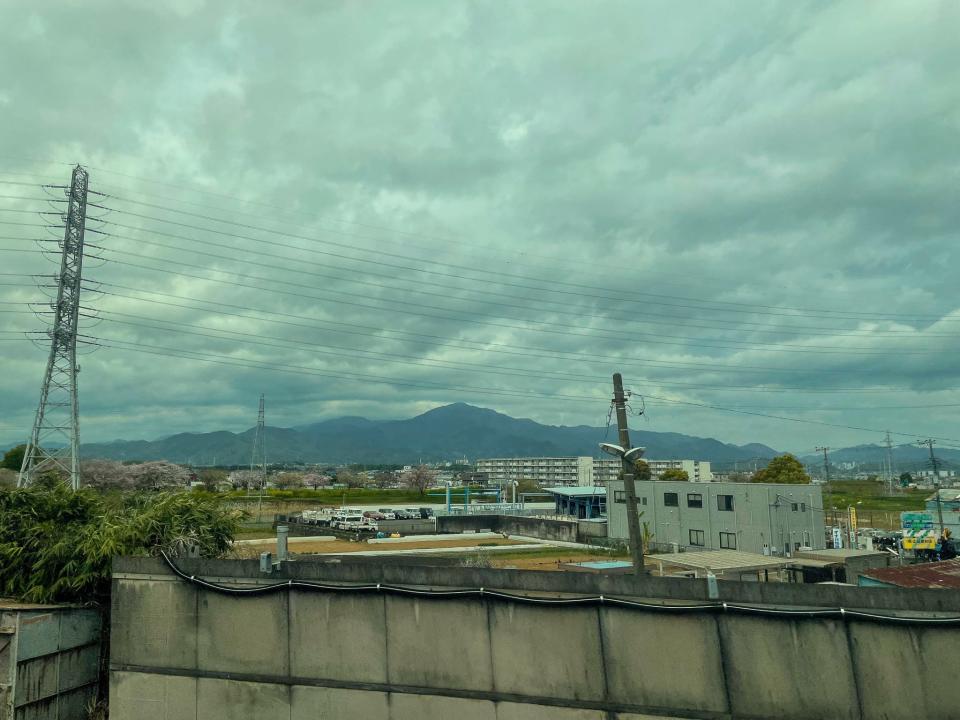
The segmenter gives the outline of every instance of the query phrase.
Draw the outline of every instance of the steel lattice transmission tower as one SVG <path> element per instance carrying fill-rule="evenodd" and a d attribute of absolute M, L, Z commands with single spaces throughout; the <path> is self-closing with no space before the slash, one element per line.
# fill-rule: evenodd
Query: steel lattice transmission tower
<path fill-rule="evenodd" d="M 50 331 L 51 347 L 35 419 L 18 480 L 19 487 L 29 485 L 43 473 L 49 471 L 60 471 L 68 473 L 73 490 L 80 487 L 79 458 L 79 419 L 76 352 L 84 246 L 84 234 L 89 176 L 86 170 L 78 165 L 73 171 L 69 191 L 56 302 L 52 305 L 55 320 Z M 51 443 L 62 446 L 52 448 Z"/>
<path fill-rule="evenodd" d="M 265 399 L 262 393 L 259 400 L 258 418 L 254 438 L 251 459 L 251 473 L 256 467 L 259 474 L 259 494 L 258 521 L 262 510 L 262 501 L 266 483 L 266 463 L 265 440 Z"/>

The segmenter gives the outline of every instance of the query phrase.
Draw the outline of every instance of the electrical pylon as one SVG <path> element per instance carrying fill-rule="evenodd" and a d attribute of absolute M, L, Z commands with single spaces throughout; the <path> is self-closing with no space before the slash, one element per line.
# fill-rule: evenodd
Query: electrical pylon
<path fill-rule="evenodd" d="M 891 437 L 891 433 L 887 430 L 885 440 L 888 478 L 889 494 L 893 494 L 895 485 L 897 482 L 894 459 L 893 448 Z"/>
<path fill-rule="evenodd" d="M 84 244 L 84 234 L 89 176 L 86 170 L 78 165 L 72 172 L 62 249 L 57 298 L 52 307 L 54 314 L 53 328 L 49 331 L 51 347 L 34 422 L 18 479 L 18 487 L 28 486 L 47 471 L 61 471 L 66 473 L 74 490 L 80 488 L 79 455 L 79 416 L 77 378 L 80 369 L 76 362 L 76 352 Z M 53 448 L 51 442 L 62 445 Z"/>
<path fill-rule="evenodd" d="M 258 468 L 259 474 L 259 484 L 258 523 L 260 518 L 262 510 L 262 503 L 266 480 L 265 425 L 265 398 L 261 393 L 259 401 L 258 419 L 253 444 L 251 459 L 251 472 L 254 472 L 254 467 Z"/>
<path fill-rule="evenodd" d="M 829 476 L 829 466 L 828 453 L 831 448 L 826 446 L 816 446 L 815 451 L 823 453 L 823 458 L 824 480 L 828 483 L 830 479 Z"/>

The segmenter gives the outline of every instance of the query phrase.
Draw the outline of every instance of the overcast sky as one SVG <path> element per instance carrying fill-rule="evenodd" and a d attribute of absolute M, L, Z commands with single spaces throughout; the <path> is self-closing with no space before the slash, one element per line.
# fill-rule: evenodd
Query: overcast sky
<path fill-rule="evenodd" d="M 242 430 L 255 424 L 258 394 L 266 393 L 268 423 L 284 426 L 344 415 L 397 419 L 460 400 L 550 424 L 603 424 L 608 410 L 611 372 L 620 370 L 647 410 L 633 425 L 797 451 L 882 441 L 882 431 L 960 439 L 958 244 L 960 229 L 960 2 L 915 0 L 899 2 L 321 2 L 49 2 L 0 5 L 0 296 L 0 408 L 0 442 L 23 439 L 32 421 L 47 352 L 19 334 L 45 328 L 23 303 L 45 300 L 28 275 L 57 270 L 30 240 L 50 237 L 32 210 L 49 210 L 41 183 L 65 184 L 75 162 L 91 172 L 91 221 L 86 276 L 84 333 L 106 347 L 80 359 L 82 439 L 152 438 L 180 431 Z M 732 413 L 705 405 L 866 429 L 857 430 Z"/>

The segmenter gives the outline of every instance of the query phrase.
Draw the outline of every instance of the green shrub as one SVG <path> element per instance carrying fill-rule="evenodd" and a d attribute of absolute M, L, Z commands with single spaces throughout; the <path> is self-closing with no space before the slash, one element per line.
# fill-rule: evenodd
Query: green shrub
<path fill-rule="evenodd" d="M 75 492 L 61 485 L 20 489 L 0 489 L 0 595 L 32 602 L 105 602 L 109 592 L 110 568 L 113 557 L 121 555 L 151 555 L 165 549 L 178 556 L 189 546 L 197 546 L 201 556 L 215 557 L 227 550 L 241 518 L 240 513 L 225 509 L 219 499 L 207 493 L 128 493 L 104 495 L 88 489 Z"/>

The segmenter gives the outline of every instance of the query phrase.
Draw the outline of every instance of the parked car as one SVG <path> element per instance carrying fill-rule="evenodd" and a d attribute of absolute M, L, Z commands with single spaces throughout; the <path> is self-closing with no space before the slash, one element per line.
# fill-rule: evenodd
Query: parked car
<path fill-rule="evenodd" d="M 377 521 L 384 520 L 385 516 L 381 512 L 375 511 L 366 511 L 363 513 L 363 517 L 371 521 Z"/>
<path fill-rule="evenodd" d="M 346 515 L 333 526 L 343 530 L 360 530 L 365 524 L 364 522 L 365 518 L 361 515 L 352 514 L 350 515 Z"/>
<path fill-rule="evenodd" d="M 419 509 L 420 519 L 429 519 L 434 517 L 434 510 L 429 507 L 420 507 Z"/>
<path fill-rule="evenodd" d="M 390 520 L 397 519 L 396 512 L 388 508 L 380 508 L 379 513 L 383 515 L 383 519 Z"/>

